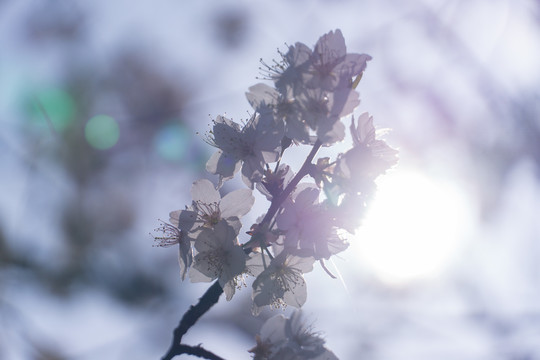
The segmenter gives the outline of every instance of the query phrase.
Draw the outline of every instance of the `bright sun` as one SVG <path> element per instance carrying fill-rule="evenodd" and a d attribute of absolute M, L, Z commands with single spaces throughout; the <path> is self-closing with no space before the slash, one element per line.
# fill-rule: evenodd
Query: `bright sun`
<path fill-rule="evenodd" d="M 357 232 L 351 246 L 369 269 L 383 281 L 395 284 L 402 284 L 415 280 L 435 277 L 443 271 L 451 262 L 463 243 L 472 214 L 464 193 L 450 184 L 437 181 L 415 172 L 397 172 L 382 176 L 378 182 L 378 188 L 375 200 L 371 206 L 363 224 Z"/>

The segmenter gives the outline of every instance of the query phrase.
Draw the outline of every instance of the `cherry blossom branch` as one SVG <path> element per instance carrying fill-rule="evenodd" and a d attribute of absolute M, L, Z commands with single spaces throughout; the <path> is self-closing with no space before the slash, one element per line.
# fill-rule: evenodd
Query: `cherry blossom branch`
<path fill-rule="evenodd" d="M 181 354 L 190 354 L 195 355 L 209 359 L 221 359 L 220 357 L 200 347 L 192 347 L 181 344 L 181 339 L 200 317 L 206 313 L 212 306 L 218 302 L 220 296 L 223 292 L 223 290 L 217 281 L 216 281 L 199 300 L 198 304 L 189 308 L 182 318 L 178 326 L 173 333 L 173 339 L 170 347 L 167 353 L 161 360 L 170 360 L 175 356 Z M 310 167 L 315 156 L 322 144 L 318 139 L 313 146 L 302 166 L 296 175 L 286 187 L 281 194 L 273 198 L 268 211 L 260 224 L 268 224 L 278 211 L 281 205 L 304 177 L 309 174 Z"/>
<path fill-rule="evenodd" d="M 203 295 L 195 306 L 192 305 L 183 316 L 178 326 L 173 332 L 173 339 L 170 347 L 166 355 L 161 360 L 171 360 L 174 356 L 182 354 L 189 354 L 213 360 L 223 360 L 222 358 L 206 350 L 199 346 L 193 347 L 181 344 L 181 339 L 196 322 L 203 315 L 214 305 L 218 302 L 219 298 L 223 291 L 218 281 L 216 281 Z"/>
<path fill-rule="evenodd" d="M 396 163 L 396 151 L 377 138 L 371 117 L 366 113 L 359 116 L 356 126 L 353 116 L 350 125 L 353 147 L 330 164 L 330 158 L 322 159 L 314 165 L 313 161 L 323 142 L 329 146 L 345 138 L 345 125 L 339 119 L 352 114 L 360 102 L 356 88 L 371 57 L 366 54 L 347 53 L 344 39 L 339 29 L 323 35 L 312 50 L 302 43 L 297 43 L 281 55 L 283 61 L 268 65 L 264 64 L 267 80 L 274 80 L 274 87 L 256 83 L 245 95 L 255 111 L 249 120 L 242 125 L 222 116 L 216 117 L 207 142 L 218 149 L 205 165 L 208 172 L 220 177 L 218 188 L 208 179 L 198 179 L 192 186 L 193 205 L 170 213 L 171 224 L 163 226 L 164 237 L 155 237 L 161 247 L 179 244 L 179 264 L 183 281 L 188 271 L 191 282 L 206 282 L 217 279 L 197 302 L 186 311 L 173 333 L 172 343 L 162 360 L 172 360 L 176 355 L 187 354 L 213 360 L 223 359 L 199 346 L 182 345 L 182 338 L 196 322 L 218 302 L 224 292 L 228 301 L 232 299 L 240 277 L 247 273 L 254 276 L 252 313 L 256 316 L 265 305 L 277 308 L 289 305 L 300 308 L 308 298 L 303 274 L 312 270 L 314 261 L 319 260 L 324 270 L 332 276 L 322 261 L 346 249 L 348 245 L 339 229 L 351 232 L 358 226 L 358 221 L 347 216 L 349 205 L 355 206 L 359 196 L 366 197 L 373 189 L 374 179 Z M 262 329 L 255 348 L 251 350 L 255 358 L 267 358 L 266 354 L 280 354 L 271 358 L 319 359 L 338 360 L 333 354 L 324 348 L 324 341 L 301 324 L 297 315 L 288 320 L 279 315 Z M 239 244 L 238 236 L 242 225 L 240 219 L 250 211 L 255 199 L 252 192 L 256 181 L 265 187 L 256 187 L 271 201 L 264 218 L 247 232 L 252 238 L 244 244 Z M 305 142 L 314 132 L 320 140 L 316 140 L 301 167 L 294 176 L 288 165 L 281 163 L 283 152 L 294 142 Z M 248 189 L 237 189 L 221 197 L 219 189 L 224 181 L 233 178 L 239 170 Z M 305 188 L 296 190 L 300 181 L 310 174 L 316 182 L 307 183 Z M 321 190 L 325 192 L 327 198 L 320 202 Z M 275 171 L 271 171 L 269 163 L 275 163 Z M 343 202 L 334 204 L 333 200 L 340 198 Z"/>

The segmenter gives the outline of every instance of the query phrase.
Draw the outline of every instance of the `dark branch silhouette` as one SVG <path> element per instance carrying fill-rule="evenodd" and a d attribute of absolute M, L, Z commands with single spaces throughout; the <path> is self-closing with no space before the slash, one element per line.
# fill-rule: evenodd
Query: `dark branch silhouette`
<path fill-rule="evenodd" d="M 223 291 L 217 280 L 204 294 L 196 305 L 192 305 L 182 318 L 178 326 L 173 333 L 173 339 L 170 347 L 166 355 L 161 360 L 171 360 L 174 356 L 182 354 L 189 354 L 194 355 L 208 359 L 223 360 L 222 358 L 204 349 L 200 346 L 193 347 L 191 346 L 181 344 L 182 338 L 187 332 L 197 321 L 205 313 L 214 305 L 218 302 L 219 298 Z"/>

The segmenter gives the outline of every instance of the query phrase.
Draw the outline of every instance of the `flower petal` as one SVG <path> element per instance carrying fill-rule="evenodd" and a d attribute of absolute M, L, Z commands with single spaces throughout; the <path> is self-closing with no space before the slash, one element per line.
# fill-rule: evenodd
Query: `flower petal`
<path fill-rule="evenodd" d="M 193 183 L 191 191 L 192 197 L 195 202 L 200 202 L 206 204 L 219 203 L 221 197 L 219 193 L 215 188 L 213 183 L 207 179 L 199 179 Z"/>
<path fill-rule="evenodd" d="M 226 194 L 221 200 L 220 205 L 220 209 L 222 218 L 236 217 L 240 217 L 244 215 L 249 212 L 255 200 L 251 190 L 247 189 L 239 189 Z"/>
<path fill-rule="evenodd" d="M 283 296 L 283 299 L 286 304 L 294 307 L 299 308 L 306 302 L 307 298 L 307 289 L 306 284 L 304 278 L 299 274 L 294 281 L 289 282 L 290 289 L 285 292 Z"/>
<path fill-rule="evenodd" d="M 287 260 L 288 267 L 292 267 L 299 270 L 303 273 L 305 273 L 309 272 L 313 270 L 313 266 L 315 259 L 311 257 L 304 257 L 294 256 L 290 255 Z"/>
<path fill-rule="evenodd" d="M 315 46 L 314 52 L 315 58 L 319 61 L 324 64 L 333 62 L 341 57 L 346 55 L 346 47 L 344 38 L 340 30 L 338 28 L 336 31 L 332 31 L 320 37 Z"/>
<path fill-rule="evenodd" d="M 185 280 L 186 275 L 188 270 L 191 266 L 193 261 L 193 257 L 192 252 L 191 243 L 188 238 L 180 241 L 179 246 L 179 252 L 178 261 L 179 259 L 180 272 L 182 280 Z"/>
<path fill-rule="evenodd" d="M 259 182 L 262 179 L 264 172 L 263 162 L 256 157 L 250 156 L 252 157 L 246 158 L 242 167 L 242 180 L 249 188 L 253 189 L 255 182 Z"/>
<path fill-rule="evenodd" d="M 230 301 L 235 293 L 236 288 L 233 281 L 229 281 L 222 286 L 223 290 L 226 295 L 226 300 L 229 301 Z"/>
<path fill-rule="evenodd" d="M 285 328 L 287 320 L 281 313 L 267 320 L 262 327 L 260 333 L 262 339 L 269 342 L 273 344 L 278 344 L 288 339 L 285 333 Z"/>
<path fill-rule="evenodd" d="M 219 150 L 211 156 L 206 165 L 207 171 L 213 174 L 218 174 L 222 176 L 225 180 L 232 178 L 236 172 L 240 169 L 241 162 L 231 155 L 227 154 L 220 150 Z"/>
<path fill-rule="evenodd" d="M 249 92 L 246 93 L 246 97 L 248 101 L 253 108 L 257 110 L 261 105 L 269 105 L 274 104 L 279 96 L 279 93 L 273 88 L 263 83 L 259 83 L 249 88 Z"/>
<path fill-rule="evenodd" d="M 197 216 L 197 212 L 190 210 L 179 210 L 169 213 L 171 223 L 176 226 L 183 231 L 189 232 L 194 228 Z"/>
<path fill-rule="evenodd" d="M 325 145 L 332 144 L 343 140 L 345 136 L 345 128 L 344 124 L 340 121 L 336 121 L 336 122 L 332 124 L 327 122 L 319 123 L 319 126 L 317 130 L 318 139 Z"/>
<path fill-rule="evenodd" d="M 199 282 L 210 282 L 214 279 L 203 274 L 196 266 L 197 264 L 196 262 L 195 264 L 191 269 L 189 273 L 189 275 L 190 281 L 194 283 Z"/>

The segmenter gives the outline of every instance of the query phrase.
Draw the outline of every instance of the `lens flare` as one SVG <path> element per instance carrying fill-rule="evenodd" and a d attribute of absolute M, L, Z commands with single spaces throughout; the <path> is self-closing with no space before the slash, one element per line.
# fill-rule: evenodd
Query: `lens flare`
<path fill-rule="evenodd" d="M 364 223 L 358 231 L 351 245 L 362 259 L 364 264 L 378 277 L 385 282 L 396 284 L 402 284 L 417 280 L 437 277 L 449 266 L 462 246 L 474 215 L 464 193 L 455 186 L 449 183 L 440 182 L 415 172 L 397 172 L 383 176 L 378 185 L 376 198 L 369 210 Z"/>
<path fill-rule="evenodd" d="M 119 127 L 115 119 L 106 115 L 99 115 L 90 119 L 85 126 L 85 137 L 88 143 L 93 147 L 100 150 L 108 149 L 115 145 L 119 138 Z"/>
<path fill-rule="evenodd" d="M 52 126 L 54 131 L 61 132 L 65 130 L 74 120 L 76 111 L 76 105 L 72 96 L 67 92 L 58 88 L 50 88 L 38 92 L 30 96 L 26 105 L 28 114 L 28 118 L 31 124 L 36 127 L 42 129 L 49 129 L 49 126 Z M 50 121 L 50 125 L 46 123 Z"/>
<path fill-rule="evenodd" d="M 163 158 L 170 161 L 178 161 L 184 159 L 189 148 L 191 140 L 191 136 L 185 127 L 177 123 L 171 123 L 162 127 L 155 135 L 154 142 L 155 151 Z"/>

